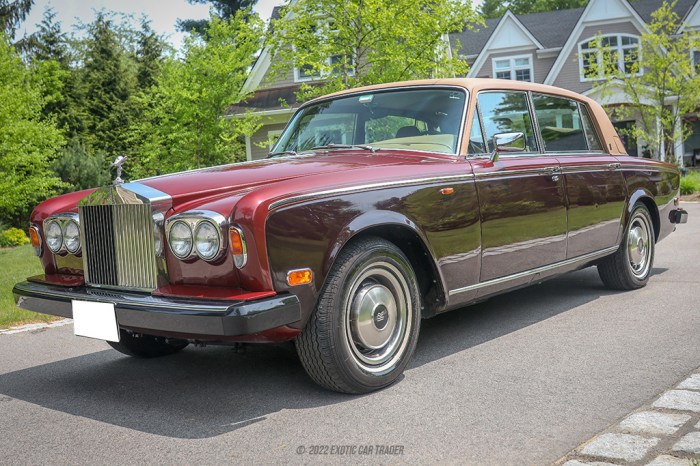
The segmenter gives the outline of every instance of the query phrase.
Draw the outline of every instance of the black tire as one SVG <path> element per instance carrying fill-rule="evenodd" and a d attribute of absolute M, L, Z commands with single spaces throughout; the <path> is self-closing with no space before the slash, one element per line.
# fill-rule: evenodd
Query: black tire
<path fill-rule="evenodd" d="M 128 356 L 143 358 L 151 358 L 169 355 L 177 352 L 188 346 L 188 342 L 184 340 L 167 339 L 150 335 L 138 335 L 120 330 L 120 342 L 107 342 L 112 348 Z"/>
<path fill-rule="evenodd" d="M 598 265 L 598 272 L 605 285 L 609 288 L 617 290 L 631 290 L 643 287 L 647 284 L 653 265 L 655 246 L 655 234 L 653 224 L 648 209 L 643 204 L 639 203 L 634 207 L 625 231 L 621 245 L 615 253 L 602 260 Z"/>
<path fill-rule="evenodd" d="M 331 270 L 323 287 L 315 310 L 302 333 L 295 341 L 300 360 L 310 377 L 320 385 L 334 391 L 352 394 L 366 393 L 386 387 L 396 381 L 410 360 L 415 349 L 420 327 L 420 296 L 415 275 L 409 261 L 399 248 L 387 241 L 376 237 L 367 237 L 352 242 L 343 249 Z"/>

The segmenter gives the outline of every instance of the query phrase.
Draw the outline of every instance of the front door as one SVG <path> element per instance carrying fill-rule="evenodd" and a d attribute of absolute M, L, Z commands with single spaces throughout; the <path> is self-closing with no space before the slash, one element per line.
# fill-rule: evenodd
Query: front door
<path fill-rule="evenodd" d="M 480 280 L 482 284 L 497 279 L 514 275 L 513 280 L 527 282 L 531 277 L 518 274 L 560 261 L 565 260 L 567 224 L 564 183 L 558 160 L 554 157 L 541 155 L 531 115 L 527 93 L 514 91 L 491 91 L 478 94 L 478 108 L 481 117 L 487 150 L 492 152 L 494 136 L 505 133 L 524 133 L 524 148 L 517 152 L 500 152 L 498 159 L 492 162 L 489 157 L 474 157 L 470 159 L 475 174 L 482 226 L 482 262 Z M 507 279 L 498 281 L 510 286 L 519 284 Z"/>

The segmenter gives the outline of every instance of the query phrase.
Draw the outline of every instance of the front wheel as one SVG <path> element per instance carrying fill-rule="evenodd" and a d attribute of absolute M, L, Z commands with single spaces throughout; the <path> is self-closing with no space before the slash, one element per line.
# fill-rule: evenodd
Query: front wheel
<path fill-rule="evenodd" d="M 637 204 L 630 217 L 622 243 L 619 248 L 614 254 L 603 259 L 598 265 L 598 272 L 605 285 L 609 288 L 620 290 L 630 290 L 640 288 L 646 285 L 650 275 L 653 263 L 655 247 L 655 235 L 649 211 L 643 204 Z"/>
<path fill-rule="evenodd" d="M 402 374 L 414 351 L 420 327 L 420 298 L 415 275 L 407 258 L 399 248 L 386 240 L 371 237 L 354 241 L 342 251 L 332 269 L 322 290 L 315 310 L 301 335 L 296 340 L 296 347 L 301 361 L 309 376 L 320 385 L 335 391 L 354 394 L 370 392 L 390 385 Z"/>
<path fill-rule="evenodd" d="M 188 341 L 169 339 L 148 335 L 135 334 L 121 330 L 120 333 L 120 342 L 107 342 L 112 348 L 120 352 L 129 356 L 143 358 L 153 358 L 172 354 L 181 350 L 188 345 Z"/>

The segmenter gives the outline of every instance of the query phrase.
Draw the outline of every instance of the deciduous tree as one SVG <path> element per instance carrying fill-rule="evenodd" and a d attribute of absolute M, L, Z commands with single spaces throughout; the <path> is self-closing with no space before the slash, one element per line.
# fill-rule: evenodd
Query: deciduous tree
<path fill-rule="evenodd" d="M 62 182 L 50 171 L 50 163 L 63 143 L 61 133 L 51 122 L 42 120 L 43 97 L 40 83 L 35 80 L 10 44 L 7 36 L 0 32 L 0 114 L 0 203 L 0 221 L 24 227 L 24 221 L 35 204 L 63 188 Z"/>
<path fill-rule="evenodd" d="M 302 90 L 302 98 L 361 85 L 424 78 L 451 77 L 464 74 L 469 70 L 466 62 L 459 58 L 457 50 L 450 50 L 446 37 L 448 33 L 456 32 L 480 23 L 481 19 L 467 0 L 305 0 L 288 6 L 283 11 L 281 19 L 273 22 L 273 33 L 270 44 L 274 54 L 273 72 L 282 74 L 295 67 L 314 80 L 321 82 L 321 86 L 306 85 Z"/>

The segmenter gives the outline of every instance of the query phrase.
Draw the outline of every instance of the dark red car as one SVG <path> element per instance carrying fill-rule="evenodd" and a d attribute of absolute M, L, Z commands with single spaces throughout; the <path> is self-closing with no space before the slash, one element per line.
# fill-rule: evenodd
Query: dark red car
<path fill-rule="evenodd" d="M 645 286 L 652 268 L 655 244 L 687 220 L 687 213 L 678 207 L 679 170 L 671 164 L 629 157 L 601 106 L 584 96 L 552 87 L 510 81 L 455 79 L 381 85 L 347 91 L 311 101 L 299 108 L 267 160 L 209 168 L 147 179 L 56 197 L 37 206 L 30 219 L 33 244 L 46 272 L 14 286 L 18 306 L 28 310 L 74 318 L 75 334 L 107 340 L 115 349 L 132 356 L 151 357 L 176 352 L 191 343 L 276 342 L 294 340 L 304 367 L 315 381 L 332 390 L 361 394 L 395 382 L 413 355 L 422 319 L 579 268 L 596 265 L 606 286 L 626 290 Z"/>

